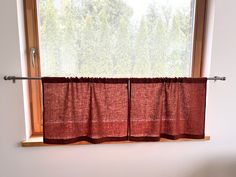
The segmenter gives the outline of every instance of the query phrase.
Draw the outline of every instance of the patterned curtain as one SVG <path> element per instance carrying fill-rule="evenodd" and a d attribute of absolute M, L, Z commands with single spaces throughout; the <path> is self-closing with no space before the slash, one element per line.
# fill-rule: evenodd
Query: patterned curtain
<path fill-rule="evenodd" d="M 130 139 L 138 141 L 139 140 L 150 141 L 159 140 L 161 137 L 173 139 L 182 138 L 204 138 L 206 94 L 206 78 L 167 78 L 163 79 L 131 79 L 131 112 Z"/>
<path fill-rule="evenodd" d="M 72 143 L 78 141 L 87 141 L 93 143 L 99 143 L 107 141 L 120 141 L 124 140 L 139 141 L 157 141 L 162 137 L 176 139 L 181 137 L 192 138 L 204 138 L 205 111 L 206 91 L 206 78 L 174 78 L 137 79 L 81 78 L 54 78 L 42 77 L 43 91 L 43 130 L 45 143 L 59 144 Z"/>

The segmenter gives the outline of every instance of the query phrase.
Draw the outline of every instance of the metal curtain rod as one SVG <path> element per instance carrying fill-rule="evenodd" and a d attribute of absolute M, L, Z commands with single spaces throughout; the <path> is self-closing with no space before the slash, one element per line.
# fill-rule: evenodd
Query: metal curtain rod
<path fill-rule="evenodd" d="M 4 80 L 12 80 L 14 84 L 16 81 L 17 80 L 41 80 L 41 77 L 24 77 L 10 76 L 4 76 Z M 207 78 L 207 80 L 211 80 L 218 81 L 216 80 L 225 81 L 226 79 L 226 77 L 213 76 L 215 77 L 211 77 Z"/>

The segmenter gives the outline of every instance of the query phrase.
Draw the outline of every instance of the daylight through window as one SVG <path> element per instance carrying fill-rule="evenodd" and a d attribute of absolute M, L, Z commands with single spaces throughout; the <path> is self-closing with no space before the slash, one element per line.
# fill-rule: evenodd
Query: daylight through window
<path fill-rule="evenodd" d="M 194 18 L 195 0 L 39 0 L 38 7 L 41 74 L 43 76 L 64 76 L 91 77 L 164 77 L 191 76 L 192 64 L 191 66 L 194 26 Z"/>

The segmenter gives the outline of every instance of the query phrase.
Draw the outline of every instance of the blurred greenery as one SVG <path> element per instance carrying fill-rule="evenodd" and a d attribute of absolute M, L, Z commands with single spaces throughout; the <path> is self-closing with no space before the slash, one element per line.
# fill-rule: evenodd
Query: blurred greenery
<path fill-rule="evenodd" d="M 40 47 L 41 61 L 41 72 L 42 76 L 67 76 L 90 77 L 166 77 L 189 76 L 190 74 L 192 44 L 194 0 L 185 0 L 188 5 L 175 8 L 169 4 L 174 0 L 151 0 L 146 11 L 137 22 L 133 17 L 134 11 L 133 7 L 129 6 L 126 0 L 39 0 L 39 6 Z"/>

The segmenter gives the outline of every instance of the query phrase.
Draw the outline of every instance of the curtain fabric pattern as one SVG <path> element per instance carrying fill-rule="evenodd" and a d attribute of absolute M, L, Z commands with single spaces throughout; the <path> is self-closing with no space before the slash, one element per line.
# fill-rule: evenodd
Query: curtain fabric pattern
<path fill-rule="evenodd" d="M 167 78 L 165 79 L 132 79 L 131 82 L 131 131 L 131 140 L 144 140 L 148 141 L 157 140 L 161 137 L 173 139 L 182 138 L 204 138 L 205 117 L 206 87 L 206 78 Z"/>
<path fill-rule="evenodd" d="M 59 144 L 72 143 L 78 141 L 87 141 L 93 143 L 100 143 L 106 141 L 120 141 L 124 140 L 139 141 L 157 141 L 162 137 L 176 139 L 181 137 L 192 138 L 204 138 L 206 89 L 207 78 L 166 78 L 138 79 L 90 78 L 54 78 L 42 77 L 43 91 L 43 130 L 45 143 Z"/>

